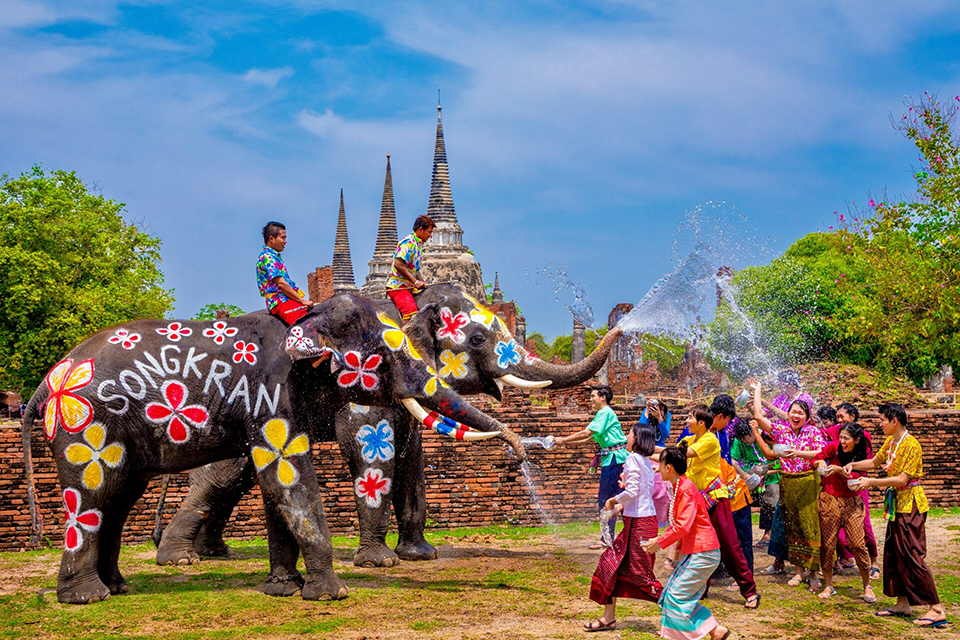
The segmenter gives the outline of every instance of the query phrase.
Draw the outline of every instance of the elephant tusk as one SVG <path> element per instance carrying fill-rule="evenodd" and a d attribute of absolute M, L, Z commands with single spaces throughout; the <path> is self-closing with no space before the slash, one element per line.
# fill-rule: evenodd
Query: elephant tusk
<path fill-rule="evenodd" d="M 541 389 L 549 386 L 553 383 L 551 380 L 541 381 L 531 381 L 520 378 L 512 374 L 507 374 L 497 379 L 497 381 L 505 383 L 511 386 L 523 389 Z"/>
<path fill-rule="evenodd" d="M 427 427 L 432 429 L 439 434 L 460 440 L 469 441 L 483 440 L 500 436 L 499 431 L 485 432 L 472 430 L 467 426 L 434 411 L 428 412 L 413 398 L 407 398 L 400 401 L 404 406 L 416 419 Z"/>

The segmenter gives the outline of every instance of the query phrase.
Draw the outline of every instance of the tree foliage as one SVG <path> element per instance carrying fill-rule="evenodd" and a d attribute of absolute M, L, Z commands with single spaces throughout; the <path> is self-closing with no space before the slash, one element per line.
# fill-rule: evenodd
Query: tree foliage
<path fill-rule="evenodd" d="M 92 192 L 73 172 L 55 171 L 47 174 L 38 166 L 16 178 L 0 176 L 0 291 L 4 313 L 0 314 L 0 388 L 20 389 L 24 396 L 31 394 L 48 369 L 88 335 L 100 329 L 136 318 L 160 317 L 173 306 L 173 292 L 162 288 L 163 276 L 158 267 L 160 240 L 123 220 L 124 205 Z"/>
<path fill-rule="evenodd" d="M 526 337 L 533 340 L 538 355 L 541 359 L 548 360 L 556 356 L 567 362 L 571 361 L 572 334 L 561 335 L 556 337 L 552 343 L 548 343 L 543 335 L 537 331 Z M 602 338 L 608 331 L 605 326 L 597 330 L 587 329 L 585 339 L 586 355 L 592 353 Z"/>
<path fill-rule="evenodd" d="M 218 311 L 226 311 L 229 317 L 235 317 L 245 315 L 246 312 L 238 306 L 221 302 L 208 304 L 201 308 L 192 318 L 192 320 L 205 321 L 216 320 Z"/>

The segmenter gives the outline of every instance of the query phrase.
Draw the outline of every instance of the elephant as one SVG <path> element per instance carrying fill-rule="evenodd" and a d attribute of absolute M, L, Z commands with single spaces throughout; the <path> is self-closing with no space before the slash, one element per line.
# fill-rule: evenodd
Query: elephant
<path fill-rule="evenodd" d="M 621 330 L 615 329 L 587 359 L 568 367 L 544 362 L 515 343 L 504 322 L 474 298 L 462 292 L 457 286 L 433 285 L 414 296 L 420 310 L 396 337 L 409 340 L 440 381 L 462 394 L 486 393 L 500 401 L 503 384 L 524 388 L 569 387 L 587 381 L 600 369 Z M 332 429 L 326 424 L 312 435 L 321 442 L 336 439 L 353 477 L 358 477 L 384 432 L 393 435 L 395 448 L 389 460 L 380 461 L 386 478 L 390 478 L 392 505 L 398 522 L 399 538 L 395 551 L 386 546 L 385 538 L 389 527 L 391 499 L 373 505 L 359 494 L 355 495 L 360 527 L 360 542 L 353 561 L 358 566 L 392 566 L 400 560 L 428 560 L 436 557 L 436 549 L 425 540 L 426 506 L 423 452 L 417 420 L 424 412 L 398 405 L 388 408 L 351 404 L 339 410 Z M 190 472 L 190 492 L 162 537 L 157 554 L 158 564 L 187 564 L 198 560 L 201 555 L 227 555 L 222 533 L 236 505 L 255 482 L 254 466 L 249 458 L 222 461 Z M 391 302 L 384 300 L 375 303 L 394 329 L 399 329 L 399 315 Z M 295 580 L 285 585 L 270 585 L 266 590 L 275 595 L 292 595 L 297 587 Z"/>
<path fill-rule="evenodd" d="M 467 441 L 500 437 L 524 457 L 521 441 L 510 429 L 478 410 L 445 385 L 408 340 L 402 339 L 368 299 L 344 294 L 317 305 L 291 328 L 265 311 L 218 322 L 139 320 L 93 334 L 52 368 L 29 401 L 23 420 L 25 468 L 30 468 L 30 432 L 35 418 L 42 414 L 44 431 L 55 458 L 65 511 L 66 527 L 57 591 L 60 603 L 90 603 L 129 591 L 117 565 L 124 521 L 152 477 L 246 456 L 252 460 L 261 489 L 272 552 L 271 565 L 285 574 L 296 573 L 296 560 L 302 552 L 307 573 L 300 590 L 304 599 L 341 599 L 349 590 L 333 570 L 331 541 L 310 451 L 314 434 L 348 403 L 388 407 L 401 403 L 429 409 L 433 420 Z M 381 499 L 391 483 L 374 462 L 357 479 L 357 490 L 373 503 Z"/>

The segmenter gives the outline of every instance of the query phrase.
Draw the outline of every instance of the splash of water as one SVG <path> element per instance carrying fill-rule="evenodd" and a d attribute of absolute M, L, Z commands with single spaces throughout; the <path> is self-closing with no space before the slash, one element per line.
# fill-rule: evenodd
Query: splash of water
<path fill-rule="evenodd" d="M 534 480 L 536 466 L 527 459 L 520 464 L 521 471 L 528 489 L 531 502 L 544 524 L 550 527 L 555 527 L 557 523 L 552 518 L 542 505 Z"/>
<path fill-rule="evenodd" d="M 525 447 L 538 446 L 546 449 L 550 449 L 554 446 L 555 442 L 554 436 L 546 436 L 544 437 L 535 436 L 531 437 L 521 437 L 521 442 Z"/>
<path fill-rule="evenodd" d="M 565 305 L 574 317 L 578 321 L 590 329 L 596 331 L 595 325 L 596 321 L 593 309 L 587 299 L 586 289 L 571 278 L 565 265 L 560 264 L 556 265 L 549 264 L 535 271 L 539 280 L 549 282 L 555 300 Z"/>

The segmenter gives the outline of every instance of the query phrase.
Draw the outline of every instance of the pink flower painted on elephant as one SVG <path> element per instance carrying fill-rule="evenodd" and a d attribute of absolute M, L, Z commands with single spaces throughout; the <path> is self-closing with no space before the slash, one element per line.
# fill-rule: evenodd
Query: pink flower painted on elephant
<path fill-rule="evenodd" d="M 139 334 L 130 332 L 125 329 L 118 329 L 108 340 L 109 343 L 114 344 L 120 344 L 125 350 L 132 350 L 141 339 L 141 335 Z"/>
<path fill-rule="evenodd" d="M 51 440 L 55 437 L 57 429 L 61 427 L 72 434 L 81 431 L 91 423 L 93 418 L 93 408 L 90 402 L 76 393 L 90 383 L 94 376 L 94 359 L 87 359 L 73 367 L 73 359 L 64 359 L 48 372 L 45 381 L 50 392 L 44 413 L 44 427 L 47 438 Z"/>
<path fill-rule="evenodd" d="M 469 316 L 463 312 L 454 315 L 449 308 L 445 307 L 441 311 L 441 320 L 442 326 L 437 332 L 437 338 L 442 339 L 448 336 L 455 344 L 462 344 L 465 338 L 465 334 L 461 329 L 470 322 Z"/>
<path fill-rule="evenodd" d="M 166 336 L 170 341 L 177 342 L 182 338 L 192 335 L 193 331 L 191 328 L 183 326 L 182 322 L 172 322 L 165 327 L 157 328 L 156 331 L 159 335 Z"/>
<path fill-rule="evenodd" d="M 376 389 L 379 385 L 379 377 L 375 372 L 383 360 L 379 354 L 372 354 L 362 361 L 360 353 L 351 351 L 343 355 L 347 370 L 340 372 L 337 379 L 338 384 L 342 387 L 352 387 L 359 381 L 362 388 L 368 391 Z"/>
<path fill-rule="evenodd" d="M 207 328 L 203 330 L 202 335 L 205 337 L 212 338 L 217 345 L 222 345 L 229 336 L 231 338 L 237 334 L 239 330 L 235 327 L 229 327 L 226 322 L 222 321 L 216 321 L 211 328 Z"/>
<path fill-rule="evenodd" d="M 375 468 L 370 468 L 365 471 L 365 476 L 356 478 L 355 483 L 355 490 L 357 495 L 365 500 L 368 505 L 372 508 L 379 507 L 383 495 L 390 492 L 391 484 L 391 479 L 383 477 L 382 470 Z"/>
<path fill-rule="evenodd" d="M 206 408 L 200 405 L 185 406 L 187 401 L 188 391 L 184 384 L 175 380 L 170 380 L 165 382 L 161 388 L 161 393 L 165 402 L 148 404 L 145 409 L 147 418 L 155 423 L 161 424 L 166 423 L 168 436 L 173 443 L 180 444 L 188 441 L 190 437 L 190 427 L 199 428 L 204 428 L 209 418 L 209 413 Z"/>
<path fill-rule="evenodd" d="M 237 341 L 234 345 L 236 352 L 234 353 L 232 358 L 234 363 L 246 362 L 251 365 L 256 364 L 257 358 L 255 354 L 258 350 L 258 345 L 251 342 Z"/>
<path fill-rule="evenodd" d="M 80 492 L 73 488 L 68 488 L 63 491 L 63 500 L 66 519 L 66 529 L 64 543 L 67 551 L 75 551 L 83 545 L 83 530 L 90 532 L 98 531 L 102 522 L 102 514 L 100 510 L 92 509 L 80 512 L 81 498 Z"/>

